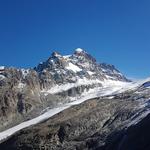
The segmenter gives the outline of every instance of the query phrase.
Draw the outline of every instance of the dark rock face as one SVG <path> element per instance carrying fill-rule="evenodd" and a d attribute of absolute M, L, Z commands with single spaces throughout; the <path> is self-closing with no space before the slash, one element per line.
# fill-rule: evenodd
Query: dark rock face
<path fill-rule="evenodd" d="M 110 139 L 111 143 L 107 143 L 105 147 L 106 150 L 149 150 L 150 148 L 150 119 L 150 115 L 149 115 L 142 120 L 142 121 L 135 125 L 130 127 L 126 130 L 119 132 L 118 133 L 114 139 L 112 141 L 112 137 L 110 137 Z"/>

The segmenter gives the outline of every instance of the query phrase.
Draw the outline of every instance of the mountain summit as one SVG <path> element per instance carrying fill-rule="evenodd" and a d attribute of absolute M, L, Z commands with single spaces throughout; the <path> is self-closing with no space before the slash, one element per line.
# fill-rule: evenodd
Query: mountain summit
<path fill-rule="evenodd" d="M 124 81 L 129 81 L 112 65 L 110 65 L 103 63 L 100 64 L 96 62 L 96 59 L 94 58 L 84 50 L 80 48 L 77 48 L 74 53 L 75 54 L 63 56 L 61 55 L 57 52 L 53 52 L 51 56 L 50 56 L 48 60 L 40 64 L 34 69 L 40 74 L 47 72 L 51 74 L 52 76 L 58 74 L 56 75 L 60 77 L 58 78 L 64 78 L 62 79 L 68 78 L 73 81 L 74 79 L 78 79 L 86 77 L 86 78 L 93 79 L 105 80 L 106 79 Z M 57 83 L 57 78 L 56 81 Z"/>
<path fill-rule="evenodd" d="M 75 48 L 75 53 L 80 53 L 85 52 L 83 49 L 79 48 L 77 48 L 76 50 Z"/>

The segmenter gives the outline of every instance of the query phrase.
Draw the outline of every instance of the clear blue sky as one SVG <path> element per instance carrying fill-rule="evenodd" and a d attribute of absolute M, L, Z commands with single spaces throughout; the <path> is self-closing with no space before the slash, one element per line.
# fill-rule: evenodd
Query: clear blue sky
<path fill-rule="evenodd" d="M 41 61 L 47 59 L 53 50 L 57 50 L 64 54 L 71 54 L 75 48 L 80 47 L 85 49 L 95 57 L 100 62 L 105 62 L 113 64 L 118 68 L 126 75 L 130 77 L 139 78 L 150 76 L 150 0 L 0 0 L 0 65 L 23 67 L 34 67 Z"/>

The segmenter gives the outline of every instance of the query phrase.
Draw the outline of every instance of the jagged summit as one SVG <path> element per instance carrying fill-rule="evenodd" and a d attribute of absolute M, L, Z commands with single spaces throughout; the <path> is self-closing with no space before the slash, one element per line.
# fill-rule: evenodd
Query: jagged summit
<path fill-rule="evenodd" d="M 53 52 L 52 52 L 51 56 L 54 58 L 61 57 L 60 53 L 56 51 L 55 51 Z"/>
<path fill-rule="evenodd" d="M 77 48 L 74 50 L 74 54 L 78 55 L 85 54 L 86 53 L 87 55 L 87 52 L 81 48 Z M 50 57 L 62 57 L 66 58 L 65 54 L 64 56 L 59 53 L 59 51 L 53 51 Z M 68 55 L 66 56 L 70 56 L 72 55 Z"/>
<path fill-rule="evenodd" d="M 88 80 L 90 79 L 95 80 L 97 79 L 101 81 L 106 80 L 127 81 L 129 81 L 112 65 L 111 65 L 103 63 L 99 64 L 94 57 L 81 48 L 77 48 L 73 54 L 64 56 L 62 55 L 58 52 L 53 52 L 49 59 L 44 62 L 43 63 L 38 65 L 35 69 L 39 74 L 41 77 L 42 73 L 51 75 L 52 79 L 55 79 L 55 82 L 60 83 L 61 81 L 62 85 L 64 82 L 74 82 L 80 79 L 86 78 Z"/>

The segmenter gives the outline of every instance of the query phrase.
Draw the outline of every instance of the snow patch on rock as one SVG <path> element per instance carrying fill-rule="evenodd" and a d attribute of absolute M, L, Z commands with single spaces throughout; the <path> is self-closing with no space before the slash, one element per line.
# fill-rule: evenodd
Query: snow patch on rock
<path fill-rule="evenodd" d="M 5 68 L 5 66 L 0 66 L 0 70 L 4 70 Z"/>
<path fill-rule="evenodd" d="M 70 62 L 69 61 L 68 67 L 67 65 L 66 69 L 71 70 L 76 73 L 77 72 L 79 72 L 83 70 L 81 69 L 77 66 Z"/>
<path fill-rule="evenodd" d="M 74 52 L 80 53 L 84 51 L 83 49 L 79 48 L 78 48 L 74 50 L 76 51 Z"/>

